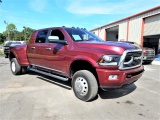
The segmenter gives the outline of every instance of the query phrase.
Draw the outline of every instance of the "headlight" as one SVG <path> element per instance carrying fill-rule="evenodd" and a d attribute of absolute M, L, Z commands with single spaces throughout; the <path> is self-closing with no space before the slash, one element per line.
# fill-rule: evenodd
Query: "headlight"
<path fill-rule="evenodd" d="M 118 65 L 119 61 L 121 56 L 117 55 L 104 55 L 104 57 L 103 55 L 99 61 L 99 65 L 105 66 L 109 65 L 113 65 L 114 66 Z"/>

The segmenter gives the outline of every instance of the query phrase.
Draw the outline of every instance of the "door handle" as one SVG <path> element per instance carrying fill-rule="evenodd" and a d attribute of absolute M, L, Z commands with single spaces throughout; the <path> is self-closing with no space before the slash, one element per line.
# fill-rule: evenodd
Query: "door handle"
<path fill-rule="evenodd" d="M 31 47 L 31 49 L 35 49 L 35 47 Z"/>
<path fill-rule="evenodd" d="M 46 50 L 51 50 L 51 48 L 46 48 Z"/>

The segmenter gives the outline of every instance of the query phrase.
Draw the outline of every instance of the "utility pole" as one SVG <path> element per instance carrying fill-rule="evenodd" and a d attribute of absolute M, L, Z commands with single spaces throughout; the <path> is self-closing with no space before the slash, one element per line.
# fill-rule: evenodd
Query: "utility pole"
<path fill-rule="evenodd" d="M 24 30 L 24 34 L 25 40 L 26 42 L 26 28 L 27 27 L 23 26 Z"/>
<path fill-rule="evenodd" d="M 8 41 L 9 39 L 9 30 L 7 29 L 8 25 L 9 24 L 5 21 L 3 22 L 6 24 L 6 28 L 8 36 Z"/>

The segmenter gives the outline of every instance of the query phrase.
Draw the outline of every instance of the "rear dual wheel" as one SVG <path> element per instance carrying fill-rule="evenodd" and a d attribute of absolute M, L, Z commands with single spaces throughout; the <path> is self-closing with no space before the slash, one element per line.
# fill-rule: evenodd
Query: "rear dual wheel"
<path fill-rule="evenodd" d="M 27 72 L 27 67 L 24 67 L 20 66 L 16 58 L 12 58 L 11 61 L 10 65 L 11 71 L 14 75 L 19 75 L 23 73 L 23 74 Z"/>

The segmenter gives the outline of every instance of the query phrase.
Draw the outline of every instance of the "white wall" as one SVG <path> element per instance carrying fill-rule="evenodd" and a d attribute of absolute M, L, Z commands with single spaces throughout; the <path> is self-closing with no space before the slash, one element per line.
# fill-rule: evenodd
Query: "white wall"
<path fill-rule="evenodd" d="M 100 29 L 99 32 L 99 37 L 103 40 L 107 39 L 106 38 L 106 33 L 104 32 L 106 32 L 104 28 L 102 29 Z"/>
<path fill-rule="evenodd" d="M 118 32 L 119 36 L 118 34 L 118 40 L 126 40 L 127 36 L 127 26 L 128 20 L 126 20 L 122 22 L 119 24 L 119 34 Z"/>
<path fill-rule="evenodd" d="M 96 30 L 91 32 L 95 33 L 94 34 L 98 36 L 98 30 Z"/>
<path fill-rule="evenodd" d="M 144 31 L 144 36 L 151 35 L 153 35 L 160 34 L 160 14 L 158 15 L 156 15 L 151 17 L 145 18 Z"/>
<path fill-rule="evenodd" d="M 138 16 L 136 16 L 130 19 L 122 21 L 123 22 L 117 22 L 113 24 L 109 24 L 101 29 L 105 29 L 110 28 L 116 26 L 120 25 L 119 26 L 119 35 L 118 40 L 124 39 L 125 41 L 127 37 L 127 23 L 128 25 L 127 21 L 129 20 L 128 35 L 128 39 L 129 41 L 138 42 L 136 43 L 140 44 L 142 35 L 144 35 L 146 32 L 144 28 L 144 33 L 141 32 L 143 32 L 142 28 L 143 30 L 142 25 L 143 19 L 147 18 L 148 17 L 160 14 L 160 9 L 156 9 L 156 10 L 151 11 L 144 14 L 142 14 Z M 99 32 L 99 36 L 103 39 L 104 39 L 104 34 L 105 36 L 104 30 L 102 30 Z M 97 30 L 93 30 L 96 31 L 96 35 L 98 35 L 98 28 Z M 160 28 L 160 27 L 158 27 L 156 28 Z M 160 30 L 160 29 L 159 29 L 156 31 Z"/>
<path fill-rule="evenodd" d="M 130 18 L 129 26 L 128 37 L 128 41 L 132 41 L 138 43 L 139 45 L 141 41 L 142 27 L 142 19 L 140 18 L 132 18 L 131 20 Z"/>

